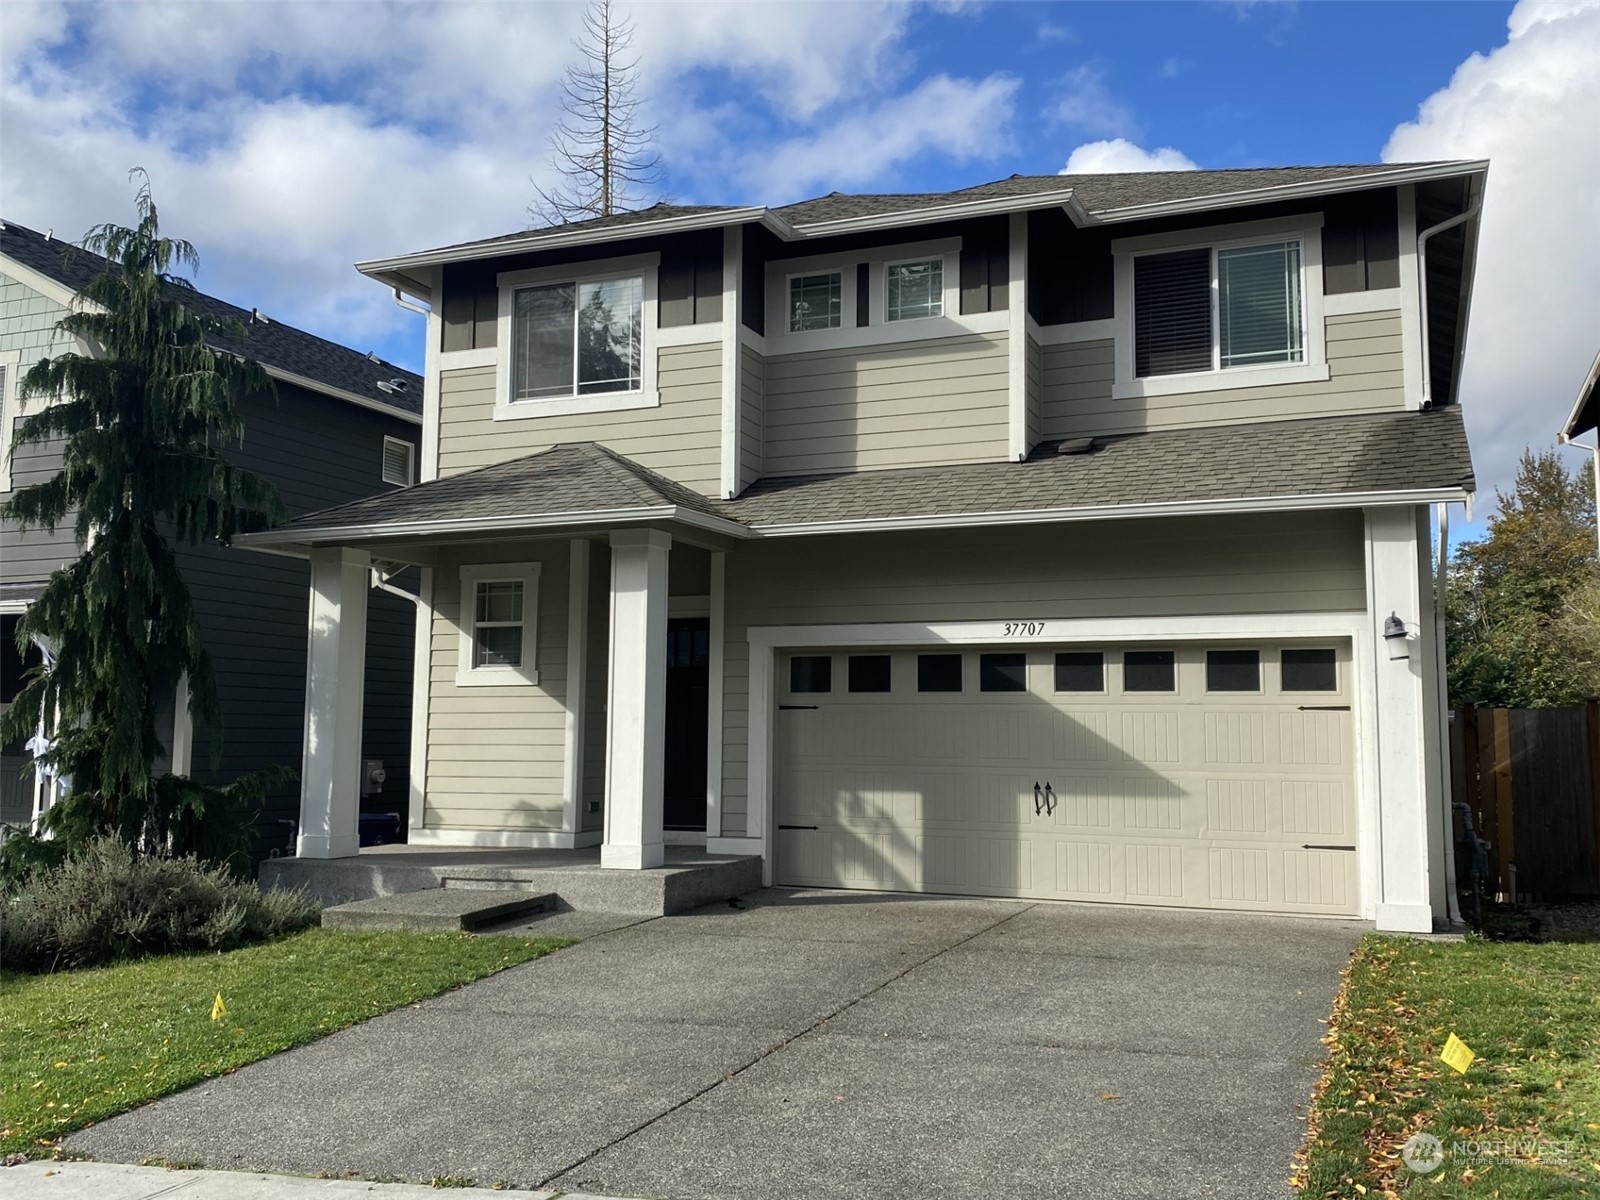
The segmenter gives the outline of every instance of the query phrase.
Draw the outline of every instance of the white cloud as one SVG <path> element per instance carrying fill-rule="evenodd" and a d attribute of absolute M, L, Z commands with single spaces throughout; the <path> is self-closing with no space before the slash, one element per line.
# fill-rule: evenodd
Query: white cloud
<path fill-rule="evenodd" d="M 1480 486 L 1486 499 L 1510 481 L 1523 445 L 1548 446 L 1554 439 L 1600 342 L 1600 141 L 1596 140 L 1600 84 L 1594 65 L 1600 54 L 1600 1 L 1522 1 L 1509 16 L 1507 42 L 1487 55 L 1473 54 L 1459 66 L 1448 85 L 1422 103 L 1416 120 L 1396 128 L 1383 152 L 1385 161 L 1461 158 L 1491 158 L 1461 393 Z"/>
<path fill-rule="evenodd" d="M 857 188 L 892 175 L 894 169 L 925 154 L 937 153 L 957 161 L 992 161 L 1014 150 L 1008 130 L 1019 82 L 1014 78 L 999 74 L 975 81 L 936 75 L 924 81 L 912 91 L 867 109 L 848 113 L 824 130 L 782 143 L 755 165 L 751 173 L 764 200 L 775 203 L 826 190 Z"/>
<path fill-rule="evenodd" d="M 1073 150 L 1060 174 L 1091 174 L 1197 170 L 1199 165 L 1177 149 L 1168 146 L 1147 150 L 1125 139 L 1118 138 L 1082 144 Z"/>
<path fill-rule="evenodd" d="M 1084 136 L 1103 138 L 1139 138 L 1141 130 L 1132 110 L 1113 96 L 1105 84 L 1106 73 L 1103 67 L 1093 63 L 1081 65 L 1067 72 L 1061 79 L 1062 96 L 1044 113 L 1049 120 L 1067 127 Z"/>

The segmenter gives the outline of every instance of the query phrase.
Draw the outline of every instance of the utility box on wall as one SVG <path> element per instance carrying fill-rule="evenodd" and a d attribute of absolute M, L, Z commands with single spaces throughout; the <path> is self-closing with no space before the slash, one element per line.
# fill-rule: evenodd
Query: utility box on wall
<path fill-rule="evenodd" d="M 362 762 L 361 789 L 361 795 L 365 796 L 381 794 L 386 777 L 386 773 L 382 759 L 367 759 Z"/>

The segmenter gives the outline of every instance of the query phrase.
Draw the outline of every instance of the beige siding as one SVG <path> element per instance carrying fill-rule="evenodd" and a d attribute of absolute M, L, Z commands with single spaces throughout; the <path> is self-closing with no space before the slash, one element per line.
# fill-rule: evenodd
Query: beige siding
<path fill-rule="evenodd" d="M 764 473 L 771 476 L 1002 460 L 1007 454 L 1008 384 L 1007 335 L 966 335 L 924 342 L 771 357 L 766 361 Z"/>
<path fill-rule="evenodd" d="M 1401 320 L 1398 311 L 1330 316 L 1326 320 L 1327 354 L 1331 378 L 1327 381 L 1117 400 L 1112 400 L 1113 344 L 1110 339 L 1043 347 L 1043 436 L 1045 440 L 1189 426 L 1199 426 L 1401 409 L 1404 405 L 1401 356 Z"/>
<path fill-rule="evenodd" d="M 740 347 L 740 450 L 739 485 L 741 489 L 761 477 L 763 469 L 763 456 L 766 366 L 764 357 L 750 347 Z"/>
<path fill-rule="evenodd" d="M 1357 511 L 1104 522 L 1065 526 L 776 539 L 744 545 L 727 559 L 724 703 L 724 832 L 735 837 L 746 827 L 749 626 L 1097 617 L 1361 610 L 1365 605 L 1362 516 Z"/>
<path fill-rule="evenodd" d="M 463 552 L 442 560 L 435 572 L 435 614 L 432 635 L 425 828 L 555 830 L 562 827 L 569 547 L 563 539 Z M 533 687 L 460 687 L 456 685 L 460 628 L 459 566 L 465 562 L 541 562 L 535 647 L 539 683 Z"/>
<path fill-rule="evenodd" d="M 1043 349 L 1031 333 L 1026 335 L 1026 386 L 1025 401 L 1026 427 L 1026 448 L 1030 450 L 1043 439 L 1043 426 L 1044 358 Z"/>
<path fill-rule="evenodd" d="M 440 472 L 442 477 L 533 453 L 563 442 L 596 441 L 707 495 L 717 495 L 720 483 L 721 391 L 721 344 L 666 347 L 659 352 L 658 380 L 661 402 L 656 408 L 495 421 L 496 369 L 489 367 L 444 372 L 441 379 Z"/>

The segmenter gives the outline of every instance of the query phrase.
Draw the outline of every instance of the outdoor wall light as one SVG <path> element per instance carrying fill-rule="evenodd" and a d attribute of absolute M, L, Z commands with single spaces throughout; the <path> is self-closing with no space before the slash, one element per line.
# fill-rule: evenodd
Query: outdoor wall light
<path fill-rule="evenodd" d="M 1408 636 L 1405 624 L 1393 611 L 1383 624 L 1383 637 L 1387 646 L 1390 660 L 1401 660 L 1409 658 L 1410 653 Z"/>

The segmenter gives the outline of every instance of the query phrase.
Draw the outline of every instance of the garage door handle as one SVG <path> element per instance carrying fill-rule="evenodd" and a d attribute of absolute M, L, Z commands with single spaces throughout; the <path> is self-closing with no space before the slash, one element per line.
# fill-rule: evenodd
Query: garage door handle
<path fill-rule="evenodd" d="M 815 825 L 802 825 L 780 824 L 776 827 L 780 830 L 804 830 L 815 831 L 819 827 Z"/>
<path fill-rule="evenodd" d="M 1299 711 L 1351 711 L 1351 705 L 1332 705 L 1320 706 L 1302 705 L 1297 707 Z"/>
<path fill-rule="evenodd" d="M 1304 844 L 1302 848 L 1308 850 L 1345 851 L 1353 852 L 1356 848 L 1356 846 Z"/>
<path fill-rule="evenodd" d="M 1044 803 L 1042 790 L 1040 784 L 1036 782 L 1033 789 L 1035 804 L 1035 814 L 1038 815 L 1042 812 Z"/>
<path fill-rule="evenodd" d="M 780 704 L 778 707 L 780 711 L 787 710 L 815 710 L 819 709 L 819 705 L 787 704 Z"/>

